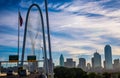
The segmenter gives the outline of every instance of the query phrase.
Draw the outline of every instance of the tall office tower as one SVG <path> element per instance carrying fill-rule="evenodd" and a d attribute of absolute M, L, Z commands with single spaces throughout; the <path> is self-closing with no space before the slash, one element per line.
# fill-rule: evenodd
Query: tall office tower
<path fill-rule="evenodd" d="M 115 70 L 116 70 L 120 69 L 120 60 L 119 59 L 115 59 L 114 62 L 113 66 Z"/>
<path fill-rule="evenodd" d="M 103 61 L 104 69 L 106 69 L 106 67 L 105 60 Z"/>
<path fill-rule="evenodd" d="M 62 54 L 60 56 L 59 62 L 60 66 L 64 66 L 64 58 Z"/>
<path fill-rule="evenodd" d="M 101 68 L 101 55 L 99 53 L 95 52 L 94 55 L 94 68 Z"/>
<path fill-rule="evenodd" d="M 78 67 L 84 70 L 86 70 L 86 62 L 85 58 L 79 58 L 79 62 Z"/>
<path fill-rule="evenodd" d="M 87 63 L 87 70 L 90 70 L 91 68 L 91 64 L 89 63 Z"/>
<path fill-rule="evenodd" d="M 65 63 L 64 61 L 64 66 L 70 68 L 72 68 L 76 67 L 76 63 L 75 60 L 74 62 L 72 58 L 68 58 L 67 58 Z"/>
<path fill-rule="evenodd" d="M 113 69 L 112 60 L 112 55 L 111 46 L 110 45 L 106 45 L 104 49 L 105 55 L 105 64 L 106 70 L 108 70 Z"/>
<path fill-rule="evenodd" d="M 92 64 L 92 69 L 94 69 L 94 58 L 93 56 L 91 60 Z"/>

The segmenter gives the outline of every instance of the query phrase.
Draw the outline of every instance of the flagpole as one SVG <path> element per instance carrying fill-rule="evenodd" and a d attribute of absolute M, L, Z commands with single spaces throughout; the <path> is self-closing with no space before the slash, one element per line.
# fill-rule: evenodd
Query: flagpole
<path fill-rule="evenodd" d="M 19 39 L 20 33 L 20 27 L 19 14 L 19 8 L 18 11 L 18 60 L 17 65 L 19 65 L 19 43 L 20 37 Z"/>

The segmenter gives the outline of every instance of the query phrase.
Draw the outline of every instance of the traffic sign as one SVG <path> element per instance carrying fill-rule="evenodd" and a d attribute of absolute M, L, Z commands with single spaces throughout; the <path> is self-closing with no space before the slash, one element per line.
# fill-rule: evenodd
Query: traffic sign
<path fill-rule="evenodd" d="M 36 56 L 34 55 L 31 55 L 27 56 L 28 63 L 29 62 L 36 62 Z"/>
<path fill-rule="evenodd" d="M 18 57 L 19 59 L 18 55 L 9 55 L 9 62 L 18 62 Z"/>

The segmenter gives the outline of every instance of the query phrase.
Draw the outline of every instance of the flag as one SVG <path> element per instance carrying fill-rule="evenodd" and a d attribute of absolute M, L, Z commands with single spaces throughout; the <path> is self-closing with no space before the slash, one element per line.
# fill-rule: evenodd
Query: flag
<path fill-rule="evenodd" d="M 22 26 L 23 21 L 22 17 L 20 13 L 20 10 L 19 13 L 19 25 Z"/>

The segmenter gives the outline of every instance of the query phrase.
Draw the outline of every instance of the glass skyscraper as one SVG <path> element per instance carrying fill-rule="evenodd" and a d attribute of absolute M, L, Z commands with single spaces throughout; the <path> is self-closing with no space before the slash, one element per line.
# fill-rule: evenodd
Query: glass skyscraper
<path fill-rule="evenodd" d="M 70 68 L 72 68 L 76 67 L 76 63 L 75 60 L 74 62 L 72 58 L 68 58 L 67 58 L 65 63 L 64 61 L 64 66 Z"/>
<path fill-rule="evenodd" d="M 86 70 L 86 62 L 85 58 L 79 58 L 79 62 L 78 67 L 84 70 Z"/>
<path fill-rule="evenodd" d="M 112 69 L 113 69 L 112 60 L 112 55 L 111 46 L 110 45 L 106 45 L 104 49 L 105 55 L 105 67 L 107 70 Z"/>
<path fill-rule="evenodd" d="M 61 53 L 60 60 L 60 66 L 64 66 L 64 58 L 62 54 Z"/>
<path fill-rule="evenodd" d="M 101 68 L 101 55 L 99 53 L 95 52 L 94 55 L 94 68 Z"/>

